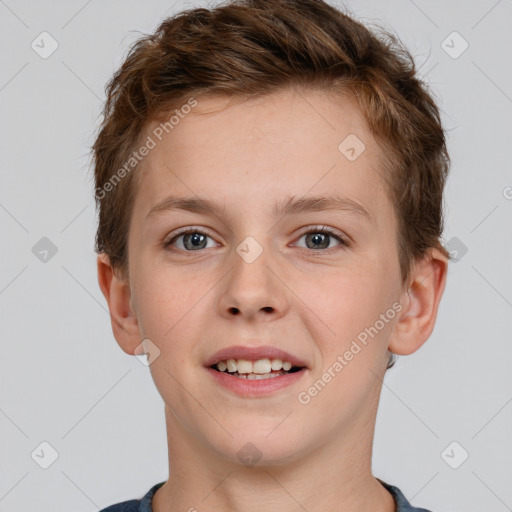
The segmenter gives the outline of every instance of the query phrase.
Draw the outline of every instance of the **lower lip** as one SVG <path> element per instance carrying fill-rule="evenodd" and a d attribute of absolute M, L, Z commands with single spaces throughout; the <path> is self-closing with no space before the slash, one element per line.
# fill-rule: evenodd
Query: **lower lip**
<path fill-rule="evenodd" d="M 256 397 L 268 395 L 293 384 L 302 378 L 306 371 L 306 367 L 296 372 L 286 374 L 276 377 L 264 379 L 250 380 L 233 376 L 228 373 L 215 370 L 211 368 L 206 368 L 210 373 L 217 383 L 243 397 Z"/>

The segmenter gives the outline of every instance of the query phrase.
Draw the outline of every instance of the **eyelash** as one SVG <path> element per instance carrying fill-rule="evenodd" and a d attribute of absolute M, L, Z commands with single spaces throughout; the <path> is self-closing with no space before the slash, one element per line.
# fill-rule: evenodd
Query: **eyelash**
<path fill-rule="evenodd" d="M 310 228 L 299 235 L 299 239 L 305 235 L 313 233 L 316 234 L 327 234 L 339 241 L 339 247 L 349 247 L 350 245 L 346 238 L 342 236 L 338 231 L 323 225 L 318 225 Z M 201 249 L 194 251 L 170 248 L 173 243 L 179 238 L 185 235 L 190 234 L 197 233 L 205 235 L 213 239 L 209 234 L 201 229 L 193 227 L 189 227 L 175 233 L 173 237 L 162 244 L 164 249 L 177 251 L 178 252 L 187 252 L 192 253 L 201 251 Z M 330 252 L 337 247 L 333 247 L 326 249 L 310 249 L 302 247 L 301 249 L 310 252 Z"/>

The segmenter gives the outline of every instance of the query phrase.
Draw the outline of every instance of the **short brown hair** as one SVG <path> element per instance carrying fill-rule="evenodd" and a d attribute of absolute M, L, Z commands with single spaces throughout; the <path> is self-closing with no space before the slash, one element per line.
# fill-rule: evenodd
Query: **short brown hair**
<path fill-rule="evenodd" d="M 107 85 L 103 120 L 93 147 L 96 199 L 99 217 L 95 251 L 107 253 L 113 267 L 124 276 L 128 275 L 127 239 L 133 202 L 137 188 L 136 172 L 124 171 L 115 184 L 112 179 L 140 142 L 147 124 L 184 103 L 193 95 L 208 93 L 250 98 L 278 91 L 288 87 L 310 87 L 353 94 L 385 156 L 382 177 L 387 182 L 386 190 L 394 206 L 399 225 L 397 240 L 402 283 L 409 278 L 411 264 L 426 255 L 428 249 L 437 247 L 449 258 L 449 254 L 440 241 L 443 229 L 443 191 L 450 164 L 438 108 L 426 86 L 417 76 L 413 58 L 397 37 L 383 29 L 374 33 L 355 19 L 321 0 L 236 0 L 219 4 L 213 9 L 198 8 L 186 10 L 164 20 L 153 34 L 142 37 L 132 47 L 123 63 Z"/>

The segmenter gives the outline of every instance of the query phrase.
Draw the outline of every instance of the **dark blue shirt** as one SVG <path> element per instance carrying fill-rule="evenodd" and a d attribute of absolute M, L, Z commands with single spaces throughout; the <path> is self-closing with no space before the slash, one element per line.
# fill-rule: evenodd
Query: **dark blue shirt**
<path fill-rule="evenodd" d="M 153 512 L 151 505 L 151 501 L 153 496 L 156 492 L 165 482 L 162 482 L 155 485 L 147 492 L 145 496 L 140 499 L 134 499 L 109 506 L 99 512 Z M 396 512 L 432 512 L 427 509 L 412 507 L 399 488 L 386 483 L 377 478 L 377 479 L 392 495 L 396 503 Z"/>

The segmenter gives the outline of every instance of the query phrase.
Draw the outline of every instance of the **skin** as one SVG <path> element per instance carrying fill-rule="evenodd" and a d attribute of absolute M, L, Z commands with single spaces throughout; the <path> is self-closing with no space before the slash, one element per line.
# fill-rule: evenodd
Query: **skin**
<path fill-rule="evenodd" d="M 129 279 L 112 270 L 107 255 L 98 255 L 98 280 L 110 308 L 114 336 L 125 353 L 132 354 L 146 337 L 161 351 L 149 367 L 165 406 L 170 478 L 155 494 L 152 507 L 156 512 L 185 510 L 218 511 L 297 511 L 302 507 L 310 512 L 332 510 L 394 512 L 393 497 L 371 474 L 371 459 L 376 415 L 389 352 L 407 356 L 420 348 L 432 332 L 446 280 L 447 260 L 441 252 L 433 248 L 425 259 L 414 264 L 409 281 L 402 286 L 399 269 L 396 216 L 379 173 L 382 154 L 360 111 L 350 99 L 339 100 L 319 90 L 284 90 L 265 98 L 234 102 L 222 96 L 197 97 L 198 105 L 146 156 L 137 172 L 142 172 L 128 237 Z M 309 368 L 298 383 L 264 398 L 242 398 L 216 385 L 204 366 L 206 359 L 219 349 L 236 344 L 277 346 L 305 360 Z M 346 211 L 324 211 L 274 218 L 271 213 L 274 203 L 292 196 L 329 196 L 334 190 L 366 207 L 376 222 Z M 395 302 L 403 307 L 308 404 L 298 403 L 297 394 L 308 390 L 366 328 L 373 325 Z M 179 196 L 197 196 L 215 201 L 222 209 L 215 215 L 174 210 L 145 218 L 151 207 L 172 193 Z M 184 247 L 184 236 L 174 241 L 174 250 L 162 246 L 179 227 L 192 226 L 208 236 L 206 248 Z M 356 134 L 367 148 L 355 161 L 349 161 L 337 148 L 348 134 Z M 247 236 L 252 236 L 264 250 L 254 262 L 248 264 L 235 250 Z M 328 249 L 304 235 L 318 233 L 317 224 L 333 228 L 350 244 L 345 247 L 334 237 L 327 238 Z M 245 466 L 236 453 L 250 441 L 262 455 L 254 467 Z M 158 124 L 148 125 L 147 134 Z"/>

